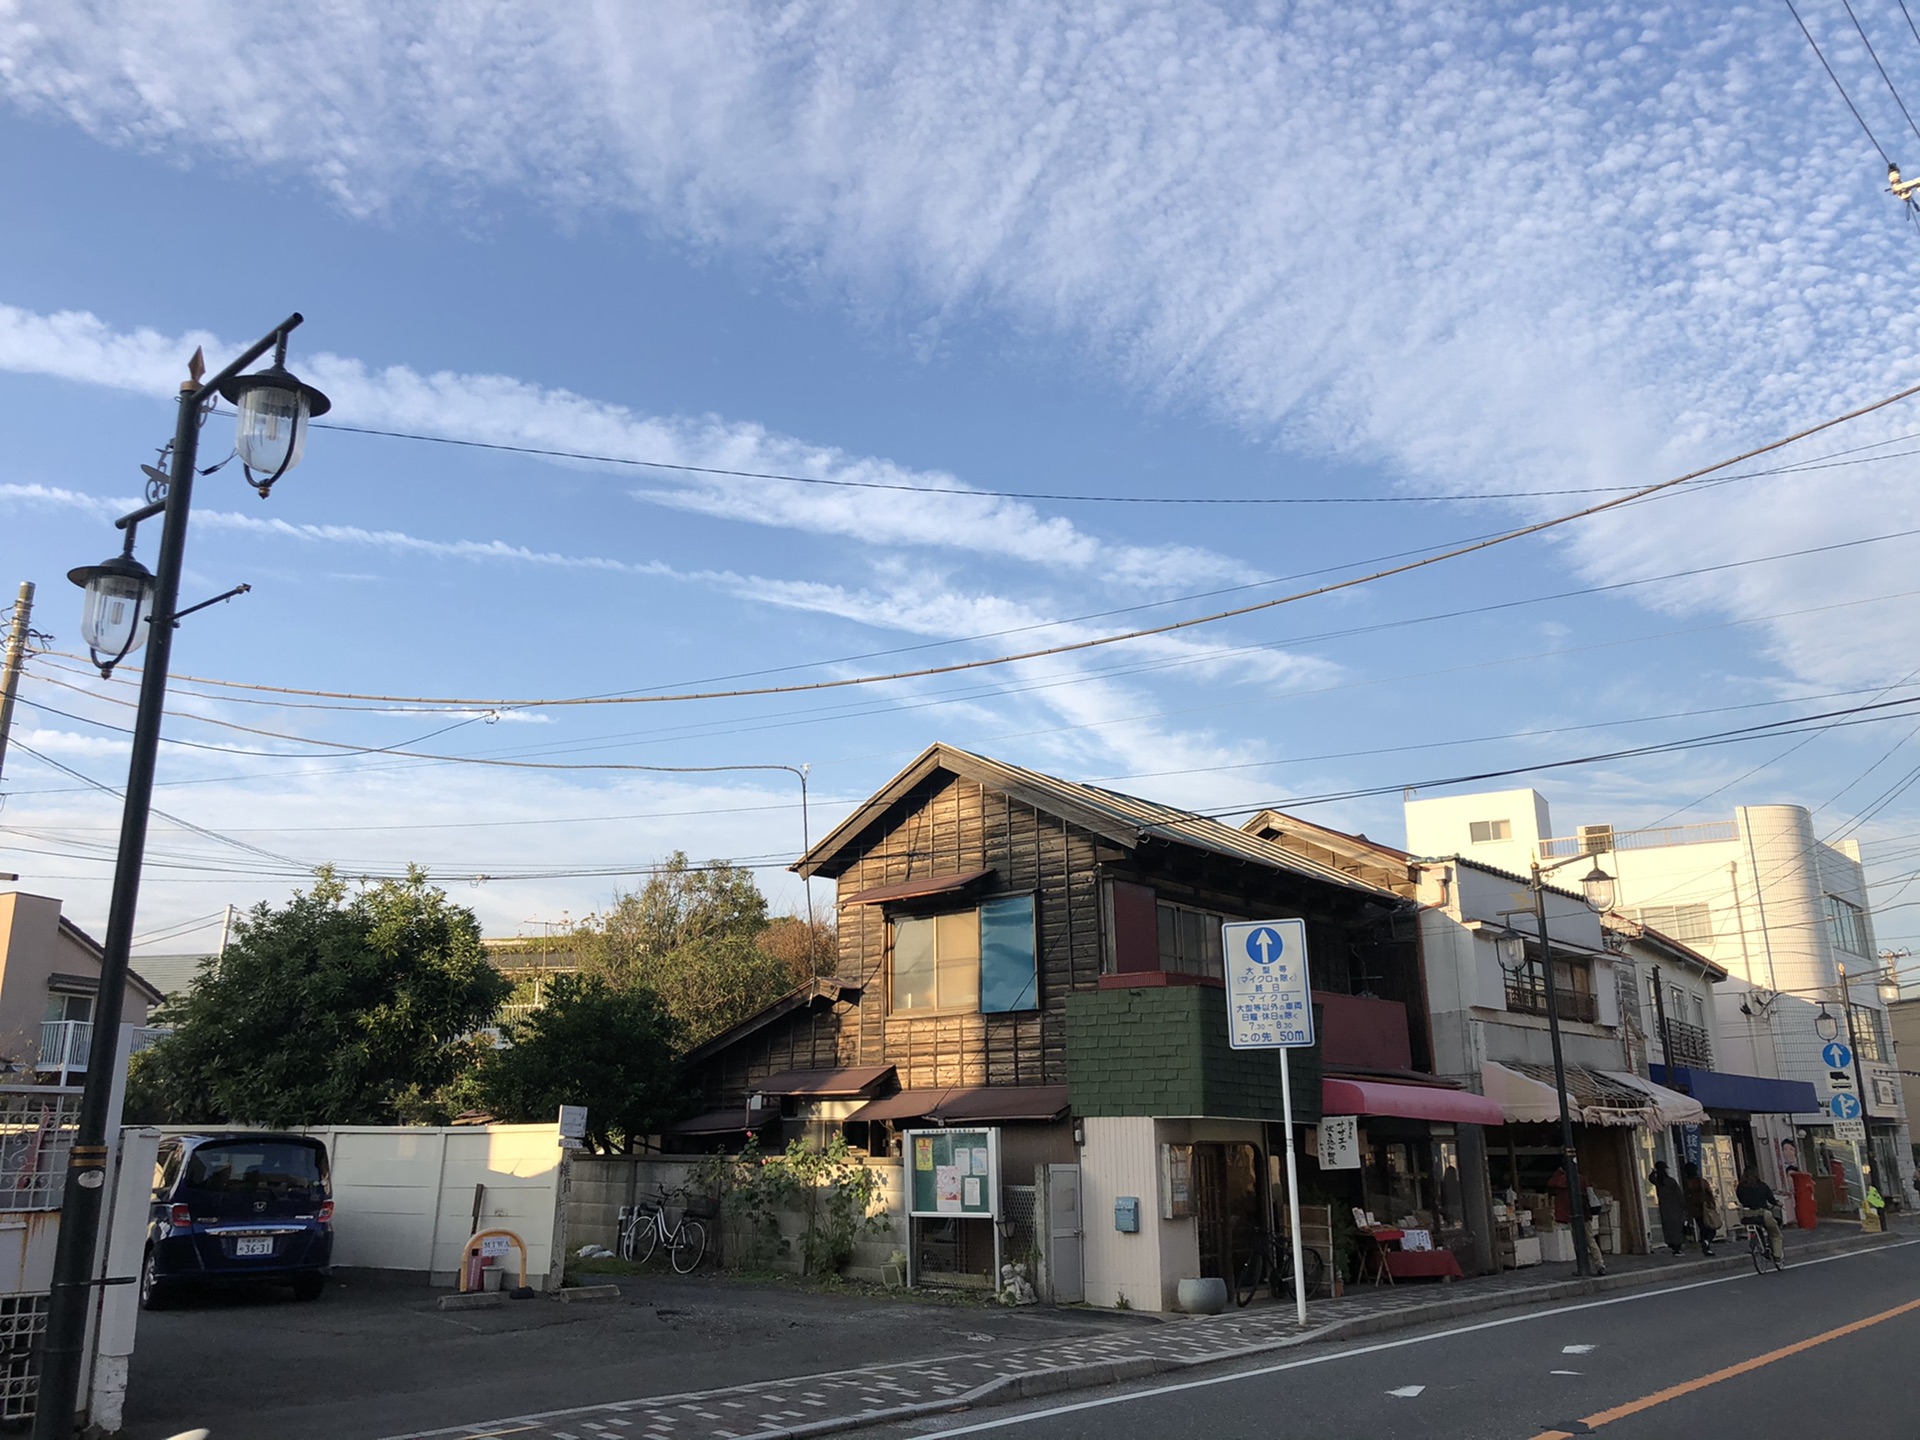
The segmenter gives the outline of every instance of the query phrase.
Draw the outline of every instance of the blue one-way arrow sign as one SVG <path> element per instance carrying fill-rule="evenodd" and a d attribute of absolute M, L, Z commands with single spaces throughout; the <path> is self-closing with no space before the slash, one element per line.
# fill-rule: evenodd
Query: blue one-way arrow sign
<path fill-rule="evenodd" d="M 1858 1097 L 1850 1093 L 1840 1093 L 1832 1096 L 1829 1103 L 1830 1112 L 1836 1119 L 1849 1120 L 1858 1118 L 1861 1109 Z"/>
<path fill-rule="evenodd" d="M 1852 1051 L 1847 1045 L 1837 1039 L 1827 1043 L 1823 1048 L 1822 1057 L 1829 1070 L 1848 1070 L 1852 1063 Z"/>

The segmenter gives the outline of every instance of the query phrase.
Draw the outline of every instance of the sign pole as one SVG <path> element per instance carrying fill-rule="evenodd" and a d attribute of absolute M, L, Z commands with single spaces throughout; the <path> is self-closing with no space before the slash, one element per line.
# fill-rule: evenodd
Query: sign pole
<path fill-rule="evenodd" d="M 1290 1239 L 1292 1254 L 1296 1315 L 1297 1323 L 1304 1328 L 1307 1322 L 1300 1209 L 1288 1049 L 1281 1048 L 1280 1053 Z"/>

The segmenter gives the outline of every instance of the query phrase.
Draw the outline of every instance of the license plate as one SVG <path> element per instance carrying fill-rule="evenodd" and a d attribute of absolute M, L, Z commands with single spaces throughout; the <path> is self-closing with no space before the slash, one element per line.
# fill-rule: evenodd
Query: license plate
<path fill-rule="evenodd" d="M 238 1238 L 235 1242 L 235 1256 L 240 1257 L 250 1257 L 269 1256 L 273 1254 L 274 1242 L 269 1236 L 258 1238 Z"/>

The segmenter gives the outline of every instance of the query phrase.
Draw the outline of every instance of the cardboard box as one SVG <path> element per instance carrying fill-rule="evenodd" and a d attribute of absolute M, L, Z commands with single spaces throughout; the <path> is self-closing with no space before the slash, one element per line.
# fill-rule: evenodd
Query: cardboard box
<path fill-rule="evenodd" d="M 1569 1227 L 1562 1226 L 1549 1230 L 1543 1230 L 1536 1240 L 1541 1258 L 1548 1263 L 1571 1263 L 1576 1258 L 1572 1233 Z"/>
<path fill-rule="evenodd" d="M 1523 1268 L 1540 1264 L 1542 1259 L 1541 1241 L 1539 1237 L 1523 1237 L 1515 1240 L 1513 1248 L 1513 1264 L 1515 1268 Z"/>

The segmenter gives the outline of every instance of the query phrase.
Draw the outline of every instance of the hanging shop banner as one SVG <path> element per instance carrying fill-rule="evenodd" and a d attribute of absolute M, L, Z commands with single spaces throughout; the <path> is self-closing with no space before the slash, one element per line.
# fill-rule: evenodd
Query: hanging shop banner
<path fill-rule="evenodd" d="M 909 1214 L 915 1217 L 965 1217 L 998 1219 L 1000 1211 L 1000 1138 L 998 1128 L 954 1129 L 905 1131 L 905 1152 L 908 1157 Z"/>
<path fill-rule="evenodd" d="M 1318 1128 L 1317 1144 L 1319 1165 L 1322 1170 L 1361 1168 L 1358 1134 L 1358 1118 L 1354 1116 L 1328 1116 L 1322 1118 Z"/>

